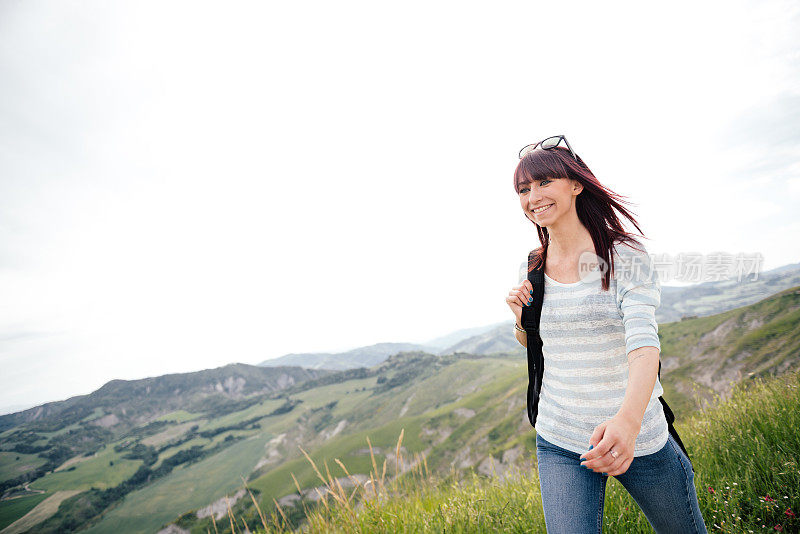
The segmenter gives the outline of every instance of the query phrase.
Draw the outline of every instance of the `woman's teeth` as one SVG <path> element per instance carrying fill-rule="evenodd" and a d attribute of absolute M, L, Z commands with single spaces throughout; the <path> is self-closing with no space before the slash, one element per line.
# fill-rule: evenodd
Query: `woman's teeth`
<path fill-rule="evenodd" d="M 535 209 L 533 212 L 533 213 L 538 214 L 543 212 L 550 208 L 553 204 L 547 206 Z"/>

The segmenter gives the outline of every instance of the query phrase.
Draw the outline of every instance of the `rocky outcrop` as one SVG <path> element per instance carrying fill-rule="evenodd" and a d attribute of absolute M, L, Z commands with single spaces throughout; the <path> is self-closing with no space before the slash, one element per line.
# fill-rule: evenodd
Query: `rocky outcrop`
<path fill-rule="evenodd" d="M 240 489 L 235 494 L 221 498 L 207 506 L 200 509 L 196 512 L 196 516 L 200 519 L 214 515 L 215 520 L 219 520 L 226 516 L 228 512 L 228 506 L 233 506 L 238 500 L 244 496 L 246 492 L 244 489 Z"/>

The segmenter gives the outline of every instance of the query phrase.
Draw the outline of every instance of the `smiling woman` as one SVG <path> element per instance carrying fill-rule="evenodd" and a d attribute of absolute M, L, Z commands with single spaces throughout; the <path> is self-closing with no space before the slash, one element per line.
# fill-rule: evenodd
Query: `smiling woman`
<path fill-rule="evenodd" d="M 535 292 L 530 278 L 511 290 L 506 300 L 516 318 L 516 338 L 527 349 L 529 332 L 532 337 L 528 360 L 534 364 L 531 384 L 541 385 L 540 395 L 528 398 L 528 415 L 536 430 L 537 463 L 547 532 L 582 533 L 601 532 L 607 476 L 615 476 L 637 502 L 656 532 L 706 533 L 695 490 L 693 468 L 681 442 L 674 437 L 661 396 L 664 392 L 658 377 L 660 349 L 655 311 L 660 303 L 660 282 L 643 245 L 623 228 L 615 209 L 640 229 L 632 215 L 621 204 L 621 197 L 604 187 L 572 149 L 558 147 L 564 136 L 556 136 L 520 153 L 521 159 L 514 174 L 514 184 L 524 215 L 536 226 L 541 246 L 529 253 L 528 272 L 542 275 L 537 294 L 542 299 L 533 306 Z M 523 308 L 540 318 L 531 325 L 528 313 L 522 329 Z M 540 357 L 534 347 L 542 347 Z"/>

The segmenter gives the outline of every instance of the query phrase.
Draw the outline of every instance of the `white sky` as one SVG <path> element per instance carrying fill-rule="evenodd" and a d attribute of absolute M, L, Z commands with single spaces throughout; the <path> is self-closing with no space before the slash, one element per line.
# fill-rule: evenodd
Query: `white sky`
<path fill-rule="evenodd" d="M 795 2 L 672 2 L 668 4 L 523 2 L 517 3 L 241 2 L 0 1 L 0 406 L 29 405 L 90 392 L 112 378 L 128 379 L 214 367 L 235 361 L 254 363 L 289 352 L 338 351 L 379 342 L 423 342 L 456 329 L 512 319 L 505 298 L 528 251 L 538 245 L 535 229 L 523 216 L 511 182 L 519 147 L 562 132 L 604 185 L 632 199 L 651 253 L 761 252 L 764 270 L 800 261 L 800 157 L 800 6 Z"/>

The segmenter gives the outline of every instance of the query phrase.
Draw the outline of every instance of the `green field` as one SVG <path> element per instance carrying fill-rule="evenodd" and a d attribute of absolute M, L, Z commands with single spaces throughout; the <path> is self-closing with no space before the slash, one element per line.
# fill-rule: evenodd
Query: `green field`
<path fill-rule="evenodd" d="M 36 433 L 45 440 L 49 440 L 55 437 L 69 433 L 70 431 L 80 429 L 81 427 L 80 423 L 74 423 L 64 427 L 56 431 L 48 432 L 44 432 L 40 431 Z"/>
<path fill-rule="evenodd" d="M 272 436 L 266 433 L 235 444 L 215 455 L 197 463 L 175 469 L 170 476 L 159 480 L 151 485 L 128 494 L 120 505 L 110 510 L 96 526 L 82 532 L 87 534 L 110 533 L 153 533 L 162 525 L 175 519 L 185 512 L 205 506 L 226 494 L 235 493 L 242 485 L 241 477 L 247 477 L 263 453 L 265 444 Z"/>
<path fill-rule="evenodd" d="M 242 437 L 245 438 L 257 435 L 262 432 L 259 430 L 253 430 L 245 431 L 233 430 L 221 433 L 213 437 L 210 441 L 205 447 L 207 449 L 213 448 L 220 443 L 224 442 L 228 436 L 233 436 L 234 438 L 238 438 Z"/>
<path fill-rule="evenodd" d="M 197 414 L 188 412 L 184 410 L 178 410 L 164 415 L 154 420 L 157 421 L 165 421 L 170 422 L 181 423 L 193 420 L 200 418 L 204 414 Z"/>
<path fill-rule="evenodd" d="M 336 416 L 351 413 L 353 409 L 363 404 L 373 393 L 371 389 L 376 383 L 377 377 L 370 377 L 368 378 L 351 380 L 344 382 L 305 391 L 293 397 L 304 401 L 303 407 L 318 407 L 330 402 L 333 398 L 338 401 L 333 413 Z M 360 391 L 355 391 L 363 388 L 367 389 Z"/>
<path fill-rule="evenodd" d="M 51 492 L 61 490 L 87 490 L 93 487 L 102 489 L 118 485 L 133 474 L 143 462 L 139 460 L 132 460 L 121 458 L 126 452 L 118 453 L 114 451 L 114 443 L 102 448 L 95 456 L 81 462 L 74 464 L 75 470 L 65 470 L 49 473 L 31 484 L 30 488 L 47 490 Z"/>
<path fill-rule="evenodd" d="M 0 451 L 0 480 L 4 480 L 14 478 L 24 473 L 32 470 L 44 464 L 46 460 L 34 454 L 27 454 L 5 451 Z"/>
<path fill-rule="evenodd" d="M 264 417 L 271 412 L 283 404 L 285 400 L 279 399 L 273 399 L 259 402 L 243 410 L 231 413 L 221 417 L 213 419 L 206 424 L 201 426 L 200 431 L 211 430 L 222 427 L 235 425 L 247 420 L 257 417 Z"/>
<path fill-rule="evenodd" d="M 156 447 L 160 447 L 179 439 L 193 427 L 195 423 L 191 422 L 184 422 L 172 426 L 168 426 L 165 430 L 156 434 L 147 437 L 141 440 L 142 444 Z"/>
<path fill-rule="evenodd" d="M 162 464 L 164 460 L 172 456 L 181 451 L 190 449 L 194 446 L 206 446 L 212 441 L 207 438 L 194 438 L 183 443 L 177 446 L 171 447 L 161 452 L 158 459 L 154 465 L 153 463 L 152 469 L 157 469 Z"/>
<path fill-rule="evenodd" d="M 8 500 L 0 501 L 0 531 L 26 514 L 43 500 L 48 497 L 49 493 L 42 493 Z"/>

